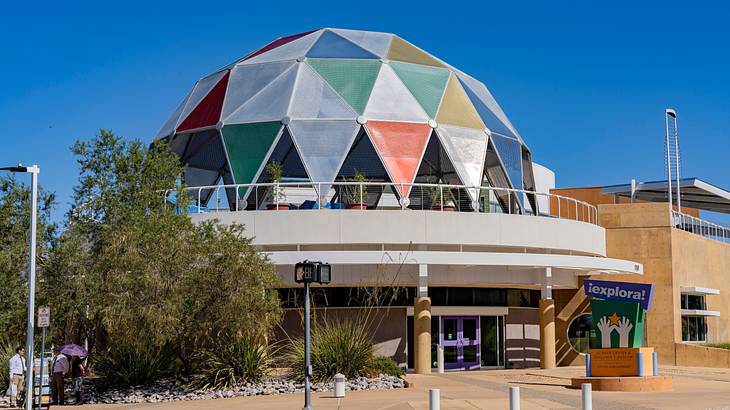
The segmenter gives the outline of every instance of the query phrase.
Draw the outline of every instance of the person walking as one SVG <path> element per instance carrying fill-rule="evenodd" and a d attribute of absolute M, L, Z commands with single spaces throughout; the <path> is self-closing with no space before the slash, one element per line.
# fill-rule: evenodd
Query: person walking
<path fill-rule="evenodd" d="M 59 347 L 53 347 L 53 358 L 51 366 L 52 377 L 51 382 L 51 400 L 54 405 L 65 405 L 64 379 L 69 370 L 69 363 L 67 357 L 61 353 Z"/>
<path fill-rule="evenodd" d="M 82 404 L 81 389 L 83 384 L 83 380 L 85 375 L 85 369 L 83 364 L 83 360 L 78 356 L 73 356 L 71 362 L 71 367 L 72 385 L 74 393 L 75 399 L 74 404 L 78 405 Z"/>
<path fill-rule="evenodd" d="M 24 378 L 26 371 L 24 356 L 25 356 L 25 349 L 20 346 L 16 348 L 16 354 L 9 360 L 9 374 L 10 384 L 9 388 L 10 398 L 10 403 L 11 407 L 18 407 L 18 397 L 24 390 Z"/>

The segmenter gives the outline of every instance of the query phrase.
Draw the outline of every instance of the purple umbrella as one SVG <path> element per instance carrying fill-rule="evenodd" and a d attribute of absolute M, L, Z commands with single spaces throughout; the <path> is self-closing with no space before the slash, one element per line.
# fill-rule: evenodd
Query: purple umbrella
<path fill-rule="evenodd" d="M 61 347 L 60 352 L 66 355 L 73 356 L 84 357 L 88 355 L 88 352 L 82 347 L 78 345 L 74 344 L 68 344 Z"/>

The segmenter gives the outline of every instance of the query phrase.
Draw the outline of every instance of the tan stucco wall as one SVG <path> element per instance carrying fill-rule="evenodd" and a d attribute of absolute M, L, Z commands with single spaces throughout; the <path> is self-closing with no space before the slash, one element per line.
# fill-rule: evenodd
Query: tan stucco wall
<path fill-rule="evenodd" d="M 697 345 L 682 343 L 676 343 L 676 364 L 680 366 L 716 367 L 730 367 L 730 350 L 706 347 L 701 345 Z"/>

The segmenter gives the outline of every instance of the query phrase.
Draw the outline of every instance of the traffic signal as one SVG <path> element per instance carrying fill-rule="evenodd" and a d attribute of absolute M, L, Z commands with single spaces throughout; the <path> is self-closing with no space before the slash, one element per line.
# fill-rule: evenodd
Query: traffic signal
<path fill-rule="evenodd" d="M 331 281 L 331 266 L 328 264 L 320 262 L 310 262 L 309 260 L 295 264 L 295 283 L 312 283 L 314 282 L 322 284 L 329 284 Z"/>

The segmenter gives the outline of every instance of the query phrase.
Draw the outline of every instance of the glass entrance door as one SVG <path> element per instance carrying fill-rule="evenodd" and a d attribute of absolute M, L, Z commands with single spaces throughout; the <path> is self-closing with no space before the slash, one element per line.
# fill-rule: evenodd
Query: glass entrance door
<path fill-rule="evenodd" d="M 444 348 L 444 365 L 445 369 L 454 370 L 466 370 L 479 369 L 481 364 L 480 329 L 480 324 L 479 317 L 449 316 L 441 317 L 441 344 Z"/>

